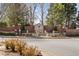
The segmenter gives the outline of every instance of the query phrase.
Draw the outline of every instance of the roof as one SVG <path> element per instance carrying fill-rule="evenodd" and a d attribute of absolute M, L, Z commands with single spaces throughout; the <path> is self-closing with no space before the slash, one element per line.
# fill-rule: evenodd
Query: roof
<path fill-rule="evenodd" d="M 43 25 L 40 23 L 36 23 L 38 24 L 34 24 L 37 25 Z"/>

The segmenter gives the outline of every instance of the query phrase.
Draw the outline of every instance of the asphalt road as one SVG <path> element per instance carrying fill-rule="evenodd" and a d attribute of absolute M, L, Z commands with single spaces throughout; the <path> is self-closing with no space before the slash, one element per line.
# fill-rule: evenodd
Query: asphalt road
<path fill-rule="evenodd" d="M 35 46 L 39 49 L 42 50 L 44 55 L 47 56 L 79 56 L 79 38 L 77 37 L 78 38 L 73 38 L 59 39 L 42 39 L 38 38 L 24 37 L 19 37 L 23 39 L 27 42 L 28 42 L 28 44 Z M 7 38 L 9 38 L 9 37 L 0 36 L 0 39 L 3 40 Z M 15 37 L 10 37 L 10 38 L 14 38 Z"/>
<path fill-rule="evenodd" d="M 49 56 L 79 56 L 79 38 L 75 38 L 63 39 L 44 39 L 30 38 L 25 38 L 26 41 L 32 45 L 34 45 L 41 49 L 44 53 L 44 55 Z"/>

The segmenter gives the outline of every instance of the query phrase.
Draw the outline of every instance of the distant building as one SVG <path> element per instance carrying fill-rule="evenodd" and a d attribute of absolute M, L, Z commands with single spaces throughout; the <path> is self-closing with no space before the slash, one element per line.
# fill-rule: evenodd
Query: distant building
<path fill-rule="evenodd" d="M 35 32 L 38 33 L 43 33 L 43 25 L 39 23 L 35 25 Z"/>
<path fill-rule="evenodd" d="M 35 32 L 34 27 L 35 26 L 29 24 L 25 26 L 26 32 L 29 33 L 34 33 Z"/>

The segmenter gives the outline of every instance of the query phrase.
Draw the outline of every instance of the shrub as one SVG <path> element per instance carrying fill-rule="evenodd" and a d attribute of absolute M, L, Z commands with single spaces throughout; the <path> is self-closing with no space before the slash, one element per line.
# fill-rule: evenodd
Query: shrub
<path fill-rule="evenodd" d="M 5 43 L 6 49 L 11 49 L 11 51 L 15 52 L 15 48 L 17 43 L 17 40 L 12 39 L 10 40 L 6 40 Z"/>
<path fill-rule="evenodd" d="M 12 52 L 16 52 L 15 51 L 19 53 L 20 55 L 25 56 L 42 56 L 41 51 L 39 51 L 36 47 L 30 46 L 28 46 L 25 42 L 20 39 L 12 39 L 10 40 L 6 40 L 5 43 L 6 49 L 11 49 Z"/>
<path fill-rule="evenodd" d="M 8 35 L 13 36 L 17 35 L 13 32 L 0 32 L 0 35 L 10 36 Z"/>
<path fill-rule="evenodd" d="M 17 52 L 21 53 L 19 54 L 22 55 L 22 51 L 25 47 L 27 44 L 21 40 L 18 40 L 17 45 Z"/>
<path fill-rule="evenodd" d="M 5 22 L 0 22 L 0 27 L 7 27 L 7 23 Z"/>
<path fill-rule="evenodd" d="M 24 56 L 35 56 L 35 54 L 36 48 L 30 47 L 28 48 L 26 48 L 26 49 L 22 51 Z"/>
<path fill-rule="evenodd" d="M 5 43 L 6 50 L 7 49 L 11 48 L 10 47 L 10 42 L 6 40 Z"/>
<path fill-rule="evenodd" d="M 24 56 L 42 56 L 41 51 L 37 50 L 37 48 L 32 46 L 29 47 L 24 49 L 22 52 Z"/>
<path fill-rule="evenodd" d="M 13 52 L 15 52 L 15 42 L 17 41 L 11 40 L 11 42 L 10 47 Z"/>

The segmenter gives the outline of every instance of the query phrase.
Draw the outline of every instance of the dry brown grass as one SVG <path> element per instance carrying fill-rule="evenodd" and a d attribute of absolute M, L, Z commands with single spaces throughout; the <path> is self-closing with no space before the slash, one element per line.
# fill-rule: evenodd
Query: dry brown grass
<path fill-rule="evenodd" d="M 18 52 L 21 56 L 42 56 L 41 51 L 39 51 L 36 47 L 30 46 L 22 40 L 20 39 L 9 39 L 11 40 L 7 40 L 6 39 L 5 44 L 6 49 L 11 49 L 12 52 L 16 52 L 14 51 Z"/>
<path fill-rule="evenodd" d="M 5 44 L 6 49 L 10 49 L 10 46 L 11 42 L 7 40 L 6 39 Z"/>
<path fill-rule="evenodd" d="M 11 49 L 11 51 L 15 52 L 17 46 L 17 42 L 20 40 L 17 39 L 10 39 L 5 41 L 5 45 L 6 49 Z"/>
<path fill-rule="evenodd" d="M 21 56 L 23 54 L 22 51 L 26 46 L 27 48 L 27 44 L 24 42 L 20 40 L 18 40 L 17 43 L 17 49 L 16 47 L 17 51 L 18 52 L 19 52 Z"/>
<path fill-rule="evenodd" d="M 39 51 L 36 47 L 30 46 L 27 48 L 23 49 L 22 54 L 23 52 L 23 56 L 42 56 L 41 51 Z"/>

